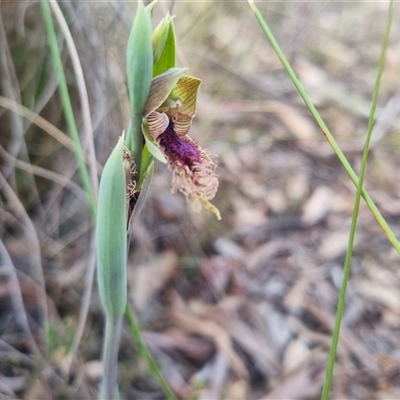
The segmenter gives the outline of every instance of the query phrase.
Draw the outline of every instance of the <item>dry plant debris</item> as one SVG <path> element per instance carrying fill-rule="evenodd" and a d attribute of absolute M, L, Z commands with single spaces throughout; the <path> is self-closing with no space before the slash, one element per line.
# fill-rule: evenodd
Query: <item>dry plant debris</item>
<path fill-rule="evenodd" d="M 144 337 L 172 388 L 181 399 L 319 399 L 330 342 L 355 190 L 282 70 L 245 3 L 176 2 L 174 12 L 182 17 L 176 20 L 181 57 L 203 81 L 193 133 L 217 155 L 220 190 L 214 201 L 222 213 L 221 223 L 204 213 L 193 213 L 182 198 L 170 194 L 168 169 L 158 166 L 148 205 L 132 235 L 128 293 L 144 329 Z M 26 121 L 21 126 L 0 106 L 1 178 L 0 235 L 6 249 L 0 249 L 1 278 L 0 283 L 0 398 L 49 399 L 94 399 L 101 370 L 99 362 L 102 319 L 98 298 L 94 296 L 84 338 L 72 371 L 64 369 L 67 351 L 76 328 L 87 260 L 93 250 L 91 243 L 92 224 L 80 190 L 71 151 Z M 359 164 L 387 3 L 285 3 L 282 9 L 280 4 L 269 2 L 259 4 L 312 98 L 355 168 Z M 400 397 L 400 261 L 368 210 L 362 206 L 333 388 L 332 399 L 384 399 Z M 103 161 L 127 119 L 122 52 L 131 21 L 128 3 L 91 3 L 62 1 L 82 62 L 90 95 L 99 161 Z M 398 144 L 399 104 L 400 25 L 395 22 L 366 185 L 398 236 L 400 232 L 399 148 Z M 32 61 L 45 65 L 44 34 L 37 22 L 37 5 L 2 1 L 0 11 L 15 75 L 25 105 L 32 94 Z M 122 398 L 164 398 L 137 353 L 128 331 L 124 331 L 120 353 Z M 48 72 L 46 84 L 34 110 L 54 125 L 64 128 L 53 75 Z M 50 330 L 47 349 L 41 341 L 43 310 L 47 308 Z M 15 129 L 22 129 L 21 154 L 15 151 Z M 29 166 L 53 171 L 54 175 L 42 176 Z M 43 272 L 46 294 L 40 288 L 38 270 Z M 6 96 L 2 70 L 1 95 Z M 1 57 L 10 57 L 1 46 Z M 27 26 L 40 40 L 26 32 Z"/>

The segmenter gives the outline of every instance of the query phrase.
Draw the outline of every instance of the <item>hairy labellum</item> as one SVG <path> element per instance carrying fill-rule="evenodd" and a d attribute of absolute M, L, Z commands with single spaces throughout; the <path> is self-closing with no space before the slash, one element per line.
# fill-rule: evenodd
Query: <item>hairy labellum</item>
<path fill-rule="evenodd" d="M 181 191 L 189 200 L 197 200 L 202 204 L 215 212 L 213 207 L 208 201 L 214 197 L 218 187 L 218 179 L 215 172 L 216 167 L 205 150 L 200 147 L 197 142 L 187 136 L 181 136 L 176 133 L 174 129 L 174 124 L 171 120 L 165 131 L 161 133 L 157 139 L 159 145 L 163 151 L 170 167 L 173 173 L 172 189 Z"/>
<path fill-rule="evenodd" d="M 193 141 L 184 137 L 182 138 L 177 135 L 174 129 L 174 125 L 172 121 L 170 121 L 169 125 L 165 131 L 158 137 L 159 145 L 163 148 L 165 156 L 170 163 L 173 164 L 177 162 L 187 166 L 191 166 L 194 162 L 201 163 L 201 153 L 197 144 Z"/>

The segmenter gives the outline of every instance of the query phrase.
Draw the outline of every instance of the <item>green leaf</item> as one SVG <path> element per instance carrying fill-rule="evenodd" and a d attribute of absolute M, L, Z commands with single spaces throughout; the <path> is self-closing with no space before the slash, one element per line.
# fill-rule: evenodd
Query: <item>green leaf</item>
<path fill-rule="evenodd" d="M 126 306 L 127 294 L 126 262 L 127 258 L 127 241 L 126 234 L 127 218 L 126 214 L 127 206 L 125 171 L 123 160 L 124 139 L 121 137 L 111 154 L 104 168 L 100 183 L 96 231 L 97 275 L 99 292 L 102 303 L 107 315 L 119 315 L 123 314 Z"/>
<path fill-rule="evenodd" d="M 150 91 L 153 67 L 152 31 L 151 10 L 144 7 L 141 1 L 139 1 L 135 18 L 133 24 L 128 43 L 127 52 L 127 68 L 128 90 L 131 111 L 131 119 L 126 138 L 126 145 L 130 152 L 138 168 L 137 174 L 140 178 L 141 173 L 140 169 L 141 163 L 141 158 L 144 142 L 141 128 L 143 111 Z"/>
<path fill-rule="evenodd" d="M 132 114 L 141 114 L 145 106 L 150 89 L 153 67 L 152 32 L 152 25 L 150 12 L 143 6 L 142 2 L 139 2 L 135 18 L 133 24 L 128 43 L 127 52 L 127 72 L 128 86 L 131 109 Z"/>

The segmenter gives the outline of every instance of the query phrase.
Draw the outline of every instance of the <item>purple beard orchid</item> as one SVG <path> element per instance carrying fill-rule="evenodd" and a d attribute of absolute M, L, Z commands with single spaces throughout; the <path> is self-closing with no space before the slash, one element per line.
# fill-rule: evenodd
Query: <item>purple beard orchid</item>
<path fill-rule="evenodd" d="M 197 92 L 201 81 L 196 78 L 184 75 L 182 69 L 174 68 L 153 79 L 148 100 L 144 112 L 145 121 L 142 126 L 143 132 L 150 152 L 159 160 L 167 163 L 173 174 L 172 183 L 172 191 L 174 192 L 178 190 L 184 194 L 188 201 L 192 201 L 210 210 L 221 220 L 220 211 L 208 201 L 213 199 L 217 191 L 219 182 L 215 171 L 217 166 L 212 160 L 208 151 L 204 149 L 193 139 L 188 136 L 191 123 L 196 111 Z"/>

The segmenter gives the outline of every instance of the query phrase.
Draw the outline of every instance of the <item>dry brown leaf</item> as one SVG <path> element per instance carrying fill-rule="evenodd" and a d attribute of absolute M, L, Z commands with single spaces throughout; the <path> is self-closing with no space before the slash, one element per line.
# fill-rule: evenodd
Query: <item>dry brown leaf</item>
<path fill-rule="evenodd" d="M 90 378 L 94 380 L 96 380 L 100 379 L 103 373 L 103 365 L 102 361 L 96 360 L 86 362 L 84 367 L 85 371 L 85 374 Z"/>
<path fill-rule="evenodd" d="M 266 105 L 266 109 L 273 114 L 278 118 L 285 124 L 289 131 L 295 135 L 297 139 L 302 140 L 310 140 L 314 139 L 318 136 L 317 133 L 316 125 L 310 121 L 308 117 L 300 112 L 296 108 L 282 102 L 276 101 L 271 101 Z"/>
<path fill-rule="evenodd" d="M 284 299 L 284 304 L 286 308 L 292 312 L 295 312 L 301 308 L 304 303 L 310 283 L 308 279 L 302 278 L 295 283 L 286 295 Z"/>
<path fill-rule="evenodd" d="M 289 206 L 287 197 L 281 189 L 272 189 L 274 190 L 269 190 L 266 195 L 265 199 L 269 207 L 274 213 L 278 214 L 282 214 L 286 212 Z"/>
<path fill-rule="evenodd" d="M 294 171 L 287 179 L 286 183 L 287 191 L 287 195 L 290 200 L 292 204 L 299 204 L 303 203 L 309 192 L 310 181 L 310 177 L 308 172 L 300 169 L 298 171 Z"/>
<path fill-rule="evenodd" d="M 361 294 L 365 297 L 370 301 L 374 301 L 379 303 L 389 308 L 398 313 L 400 313 L 400 303 L 399 290 L 391 285 L 387 285 L 377 282 L 365 279 L 357 281 L 356 285 Z"/>
<path fill-rule="evenodd" d="M 214 248 L 216 249 L 217 253 L 221 254 L 221 256 L 227 259 L 234 259 L 239 260 L 244 256 L 244 252 L 243 248 L 233 241 L 225 237 L 222 236 L 215 239 L 214 244 Z"/>
<path fill-rule="evenodd" d="M 232 114 L 234 115 L 240 113 L 267 113 L 272 114 L 284 124 L 287 130 L 293 134 L 298 140 L 310 140 L 314 139 L 319 135 L 315 124 L 312 122 L 307 113 L 302 113 L 295 107 L 283 102 L 277 101 L 254 102 L 250 101 L 235 101 L 228 104 L 218 106 L 213 109 L 207 108 L 204 112 L 210 115 L 215 114 L 217 109 L 219 119 L 222 114 Z"/>
<path fill-rule="evenodd" d="M 259 332 L 255 332 L 242 322 L 236 321 L 230 324 L 229 330 L 230 334 L 237 344 L 241 347 L 243 351 L 247 353 L 256 364 L 258 369 L 262 370 L 265 375 L 271 377 L 277 377 L 279 372 L 279 363 L 276 349 L 273 342 L 268 340 L 265 334 Z"/>
<path fill-rule="evenodd" d="M 379 208 L 379 210 L 385 214 L 393 216 L 397 216 L 400 215 L 400 199 L 397 198 L 388 193 L 379 192 L 377 191 L 374 195 L 374 199 Z"/>
<path fill-rule="evenodd" d="M 28 390 L 25 394 L 25 398 L 30 399 L 52 400 L 52 395 L 49 395 L 48 390 L 47 391 L 45 385 L 40 379 L 36 379 L 30 385 Z"/>
<path fill-rule="evenodd" d="M 229 383 L 225 392 L 223 398 L 231 400 L 238 400 L 249 399 L 249 392 L 248 383 L 245 379 L 242 379 Z"/>
<path fill-rule="evenodd" d="M 299 368 L 303 365 L 305 365 L 310 358 L 312 353 L 308 346 L 303 340 L 299 338 L 294 340 L 290 342 L 286 349 L 283 360 L 283 371 L 285 375 L 287 375 L 293 372 L 298 368 Z"/>
<path fill-rule="evenodd" d="M 276 240 L 267 243 L 259 247 L 248 255 L 246 259 L 246 266 L 249 271 L 254 272 L 259 268 L 268 264 L 272 259 L 285 252 L 289 252 L 293 249 L 293 245 L 287 241 L 283 240 Z"/>
<path fill-rule="evenodd" d="M 257 180 L 257 175 L 251 174 L 246 174 L 240 182 L 240 186 L 242 190 L 242 192 L 246 194 L 246 196 L 250 198 L 250 199 L 259 200 L 264 198 L 267 192 L 267 190 L 264 183 L 259 183 Z"/>
<path fill-rule="evenodd" d="M 172 319 L 183 329 L 194 334 L 202 335 L 212 340 L 219 351 L 227 357 L 233 370 L 239 378 L 248 379 L 248 374 L 245 365 L 241 359 L 233 349 L 233 345 L 229 334 L 217 324 L 210 320 L 197 318 L 181 312 L 174 312 L 172 315 Z"/>
<path fill-rule="evenodd" d="M 143 309 L 154 294 L 161 290 L 174 273 L 177 267 L 177 262 L 178 258 L 176 253 L 169 251 L 153 259 L 149 262 L 140 266 L 128 269 L 128 274 L 129 294 L 131 295 L 136 306 L 139 310 Z"/>
<path fill-rule="evenodd" d="M 225 386 L 226 386 L 226 382 L 229 376 L 229 362 L 225 356 L 221 353 L 217 353 L 213 360 L 211 364 L 206 365 L 208 378 L 206 378 L 208 382 L 207 389 L 203 390 L 199 397 L 199 400 L 220 399 L 222 396 L 222 392 Z M 203 382 L 205 378 L 203 375 L 204 367 L 200 374 Z"/>
<path fill-rule="evenodd" d="M 311 363 L 293 373 L 277 386 L 265 397 L 259 400 L 295 399 L 314 398 L 320 395 L 322 387 L 324 370 L 324 364 L 320 363 L 317 364 Z"/>
<path fill-rule="evenodd" d="M 306 203 L 304 204 L 302 216 L 302 220 L 305 224 L 309 225 L 313 225 L 321 221 L 327 216 L 329 212 L 333 210 L 335 201 L 335 195 L 332 190 L 325 186 L 319 186 L 313 193 Z"/>
<path fill-rule="evenodd" d="M 204 361 L 204 359 L 208 358 L 213 350 L 213 348 L 209 341 L 204 339 L 191 336 L 188 336 L 183 332 L 176 329 L 168 331 L 168 333 L 150 332 L 142 332 L 143 337 L 148 344 L 157 346 L 157 347 L 167 351 L 174 350 L 178 350 L 190 358 L 199 361 Z"/>
<path fill-rule="evenodd" d="M 220 155 L 221 161 L 227 170 L 232 174 L 232 178 L 240 176 L 240 175 L 242 171 L 242 164 L 238 158 L 236 152 L 230 149 L 228 149 Z M 238 178 L 234 179 L 236 181 L 237 179 Z"/>
<path fill-rule="evenodd" d="M 232 204 L 235 210 L 235 226 L 242 228 L 248 226 L 258 226 L 264 224 L 266 221 L 265 209 L 261 207 L 249 207 L 249 203 L 247 199 L 237 196 L 233 199 L 231 199 Z"/>
<path fill-rule="evenodd" d="M 399 291 L 397 281 L 393 279 L 393 275 L 391 271 L 367 262 L 365 267 L 368 275 L 368 278 L 359 279 L 354 283 L 362 295 L 368 298 L 367 299 L 375 301 L 389 308 L 395 312 L 400 312 L 400 302 Z"/>
<path fill-rule="evenodd" d="M 347 247 L 349 235 L 349 231 L 346 230 L 331 232 L 325 235 L 320 246 L 318 251 L 320 256 L 327 260 L 331 260 L 341 256 L 345 254 Z M 357 237 L 355 241 L 357 242 Z"/>

